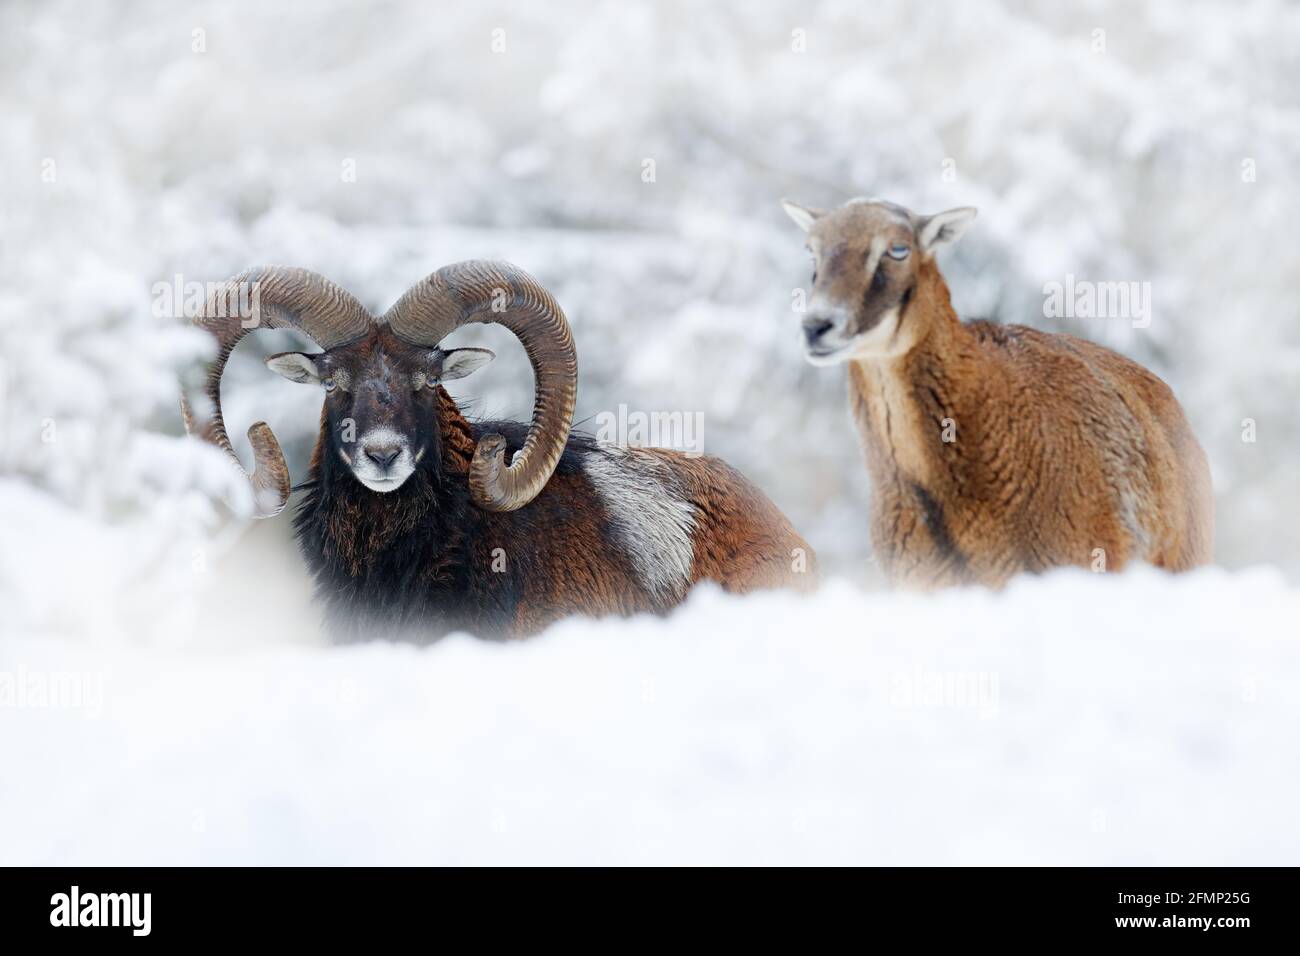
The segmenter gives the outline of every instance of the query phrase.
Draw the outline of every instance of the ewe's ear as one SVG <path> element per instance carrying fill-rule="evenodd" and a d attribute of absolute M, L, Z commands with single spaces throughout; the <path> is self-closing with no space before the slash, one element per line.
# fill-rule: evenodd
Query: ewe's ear
<path fill-rule="evenodd" d="M 919 246 L 925 252 L 931 254 L 939 248 L 955 242 L 966 230 L 977 214 L 976 207 L 960 207 L 923 218 L 919 221 L 916 228 Z"/>
<path fill-rule="evenodd" d="M 784 210 L 797 225 L 806 232 L 810 229 L 813 223 L 825 213 L 823 211 L 804 207 L 789 200 L 782 199 L 781 203 Z"/>
<path fill-rule="evenodd" d="M 441 381 L 449 381 L 465 377 L 495 359 L 495 354 L 489 350 L 480 348 L 461 348 L 445 351 L 441 365 L 441 371 L 438 377 Z"/>
<path fill-rule="evenodd" d="M 293 382 L 309 384 L 316 384 L 320 382 L 320 377 L 312 356 L 303 353 L 289 352 L 272 355 L 265 360 L 265 365 L 272 371 Z"/>

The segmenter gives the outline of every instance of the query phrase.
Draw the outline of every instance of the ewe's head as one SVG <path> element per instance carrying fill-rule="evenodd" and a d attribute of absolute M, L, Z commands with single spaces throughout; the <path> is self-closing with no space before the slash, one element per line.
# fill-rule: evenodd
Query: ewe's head
<path fill-rule="evenodd" d="M 274 267 L 251 270 L 226 282 L 210 299 L 196 323 L 217 338 L 218 356 L 209 369 L 206 390 L 212 414 L 200 422 L 183 401 L 187 430 L 199 433 L 234 456 L 221 413 L 219 386 L 227 357 L 243 336 L 257 328 L 294 328 L 324 350 L 318 353 L 282 353 L 267 360 L 268 367 L 290 380 L 323 388 L 329 447 L 364 487 L 381 494 L 400 488 L 436 444 L 439 431 L 439 383 L 466 376 L 494 357 L 485 349 L 442 349 L 444 337 L 468 322 L 500 322 L 520 339 L 532 363 L 535 381 L 534 416 L 524 445 L 507 465 L 502 435 L 481 437 L 470 465 L 468 483 L 473 503 L 490 511 L 514 510 L 527 504 L 544 488 L 566 445 L 576 397 L 576 354 L 567 321 L 553 297 L 526 273 L 507 263 L 470 261 L 442 268 L 413 287 L 380 318 L 373 317 L 344 289 L 308 270 Z M 256 464 L 251 480 L 259 517 L 279 513 L 289 497 L 290 481 L 280 446 L 264 422 L 248 429 Z M 241 314 L 240 303 L 252 303 L 252 316 Z"/>
<path fill-rule="evenodd" d="M 384 328 L 376 327 L 365 339 L 315 354 L 289 352 L 269 357 L 266 366 L 289 380 L 324 389 L 326 430 L 329 440 L 327 453 L 336 455 L 364 487 L 382 493 L 396 490 L 407 480 L 428 452 L 440 433 L 438 387 L 441 383 L 466 376 L 495 357 L 489 350 L 472 348 L 445 350 L 408 345 Z"/>
<path fill-rule="evenodd" d="M 895 204 L 878 200 L 857 199 L 826 213 L 783 200 L 784 211 L 807 233 L 807 248 L 813 258 L 812 290 L 801 318 L 806 358 L 815 365 L 827 365 L 851 359 L 883 358 L 905 352 L 923 330 L 914 327 L 901 334 L 919 279 L 927 269 L 933 269 L 933 255 L 938 249 L 960 237 L 977 212 L 971 207 L 957 208 L 931 216 L 921 216 Z"/>

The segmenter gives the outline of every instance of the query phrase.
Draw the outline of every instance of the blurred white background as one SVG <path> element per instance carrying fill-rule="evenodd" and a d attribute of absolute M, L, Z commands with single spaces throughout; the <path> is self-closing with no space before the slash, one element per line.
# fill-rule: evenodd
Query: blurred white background
<path fill-rule="evenodd" d="M 262 644 L 286 611 L 309 641 L 316 631 L 287 517 L 252 525 L 219 502 L 232 477 L 218 455 L 181 436 L 176 381 L 195 379 L 208 344 L 182 324 L 153 317 L 154 283 L 217 280 L 259 263 L 295 264 L 324 272 L 378 311 L 426 272 L 459 258 L 512 259 L 552 288 L 574 326 L 581 366 L 578 420 L 619 407 L 705 413 L 705 450 L 730 461 L 766 490 L 818 550 L 828 571 L 874 588 L 867 536 L 868 489 L 846 406 L 843 371 L 809 368 L 798 355 L 791 293 L 809 278 L 801 237 L 778 207 L 781 196 L 825 206 L 862 194 L 886 197 L 923 212 L 976 204 L 981 215 L 962 243 L 941 260 L 960 314 L 1068 331 L 1107 344 L 1152 367 L 1174 387 L 1211 459 L 1217 495 L 1219 565 L 1273 565 L 1292 581 L 1300 574 L 1300 517 L 1292 498 L 1300 465 L 1300 307 L 1297 303 L 1300 141 L 1300 6 L 1282 2 L 908 2 L 586 3 L 85 3 L 11 0 L 0 8 L 0 582 L 5 635 L 88 634 L 183 645 L 205 631 L 219 642 Z M 299 481 L 317 428 L 320 393 L 272 377 L 258 357 L 294 345 L 270 335 L 247 339 L 225 379 L 231 434 L 264 417 L 286 446 Z M 1043 318 L 1043 285 L 1065 278 L 1151 282 L 1153 321 Z M 509 336 L 490 328 L 462 334 L 495 348 L 500 359 L 457 389 L 476 415 L 527 417 L 532 393 L 526 361 Z"/>

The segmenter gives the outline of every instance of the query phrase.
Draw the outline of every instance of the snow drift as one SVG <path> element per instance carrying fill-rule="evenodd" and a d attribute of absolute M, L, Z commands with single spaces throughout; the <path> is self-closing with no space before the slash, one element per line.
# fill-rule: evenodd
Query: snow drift
<path fill-rule="evenodd" d="M 1300 773 L 1300 647 L 1294 635 L 1300 596 L 1273 573 L 1201 571 L 1179 579 L 1139 569 L 1121 577 L 1070 571 L 1015 582 L 1004 595 L 964 590 L 936 596 L 869 594 L 839 581 L 809 599 L 774 593 L 738 599 L 705 589 L 669 620 L 570 621 L 529 642 L 501 646 L 458 637 L 427 649 L 371 644 L 332 651 L 281 645 L 199 653 L 79 642 L 7 641 L 0 646 L 0 673 L 65 694 L 61 701 L 0 709 L 0 864 L 490 863 L 1297 864 L 1300 856 L 1294 808 Z"/>

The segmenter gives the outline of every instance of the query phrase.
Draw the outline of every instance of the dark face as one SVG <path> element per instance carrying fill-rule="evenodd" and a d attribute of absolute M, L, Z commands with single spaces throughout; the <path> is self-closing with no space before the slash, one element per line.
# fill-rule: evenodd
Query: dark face
<path fill-rule="evenodd" d="M 882 358 L 906 348 L 907 343 L 896 334 L 917 284 L 918 268 L 940 245 L 954 240 L 974 214 L 974 209 L 959 209 L 923 218 L 896 204 L 878 200 L 856 200 L 825 213 L 786 203 L 786 211 L 807 233 L 806 246 L 814 262 L 811 290 L 801 322 L 805 355 L 811 363 L 824 366 L 849 359 Z"/>
<path fill-rule="evenodd" d="M 372 491 L 383 493 L 398 489 L 416 469 L 439 430 L 437 385 L 469 374 L 495 357 L 489 350 L 424 348 L 403 343 L 384 328 L 377 328 L 368 338 L 317 354 L 284 353 L 267 358 L 268 367 L 292 381 L 315 385 L 324 389 L 326 422 L 334 449 L 360 483 Z"/>

